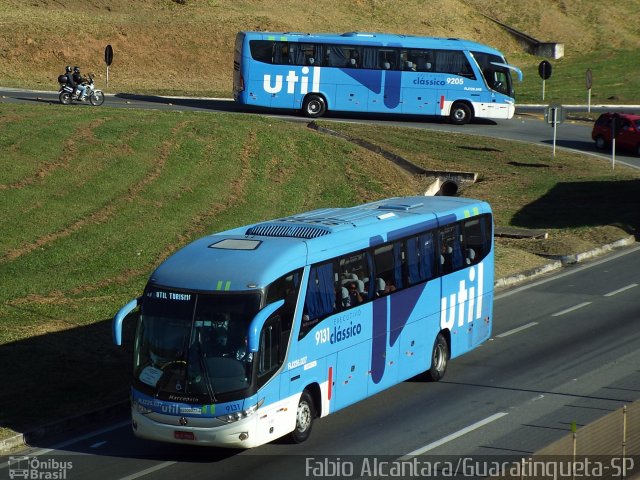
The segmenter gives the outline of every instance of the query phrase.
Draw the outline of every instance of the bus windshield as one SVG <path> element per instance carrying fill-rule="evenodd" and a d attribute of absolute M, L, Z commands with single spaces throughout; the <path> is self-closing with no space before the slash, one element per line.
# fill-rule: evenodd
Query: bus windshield
<path fill-rule="evenodd" d="M 134 358 L 134 376 L 136 380 L 151 387 L 155 395 L 162 393 L 171 394 L 207 396 L 214 402 L 217 395 L 247 389 L 250 385 L 252 376 L 253 354 L 247 349 L 247 335 L 250 322 L 259 310 L 261 296 L 258 292 L 238 294 L 192 294 L 151 288 L 146 292 L 141 308 L 141 316 L 136 338 Z"/>
<path fill-rule="evenodd" d="M 505 59 L 497 55 L 489 54 L 481 52 L 472 52 L 485 78 L 486 83 L 488 87 L 497 92 L 512 97 L 514 96 L 514 92 L 510 69 L 500 65 L 506 64 Z"/>

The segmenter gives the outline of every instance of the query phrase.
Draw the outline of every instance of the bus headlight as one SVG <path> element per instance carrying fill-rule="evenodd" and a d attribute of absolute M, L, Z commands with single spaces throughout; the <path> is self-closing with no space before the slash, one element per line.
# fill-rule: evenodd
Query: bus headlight
<path fill-rule="evenodd" d="M 138 413 L 144 415 L 148 414 L 153 412 L 153 411 L 142 404 L 135 399 L 132 399 L 132 408 Z"/>
<path fill-rule="evenodd" d="M 218 419 L 226 423 L 233 423 L 240 420 L 244 419 L 254 414 L 257 410 L 264 402 L 264 398 L 260 400 L 259 399 L 258 403 L 242 411 L 234 412 L 233 413 L 216 417 Z"/>

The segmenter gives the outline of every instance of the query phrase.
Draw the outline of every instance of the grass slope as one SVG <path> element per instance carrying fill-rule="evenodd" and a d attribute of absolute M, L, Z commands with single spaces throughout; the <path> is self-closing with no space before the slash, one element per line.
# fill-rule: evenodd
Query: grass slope
<path fill-rule="evenodd" d="M 523 46 L 485 15 L 498 19 L 542 41 L 565 42 L 566 57 L 553 63 L 556 68 L 547 86 L 546 100 L 565 103 L 585 102 L 584 73 L 587 67 L 594 71 L 593 102 L 640 103 L 640 23 L 627 21 L 640 15 L 640 2 L 617 2 L 614 9 L 593 0 L 536 0 L 515 3 L 509 0 L 407 0 L 400 4 L 393 0 L 321 0 L 310 2 L 295 0 L 187 0 L 180 2 L 169 0 L 5 0 L 0 5 L 0 86 L 56 89 L 56 77 L 68 63 L 99 74 L 98 85 L 105 87 L 104 47 L 111 43 L 115 53 L 107 92 L 124 92 L 230 96 L 235 32 L 243 30 L 302 31 L 380 31 L 409 34 L 466 38 L 486 43 L 503 51 L 513 63 L 525 70 L 524 83 L 517 85 L 518 101 L 541 101 L 541 82 L 536 69 L 541 59 L 524 53 Z"/>

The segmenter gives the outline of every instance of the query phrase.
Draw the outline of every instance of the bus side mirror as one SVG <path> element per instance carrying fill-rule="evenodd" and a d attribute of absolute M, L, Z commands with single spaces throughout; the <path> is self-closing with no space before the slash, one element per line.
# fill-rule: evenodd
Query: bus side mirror
<path fill-rule="evenodd" d="M 253 319 L 249 327 L 248 344 L 248 348 L 250 352 L 258 352 L 260 333 L 265 323 L 275 311 L 284 305 L 284 301 L 282 299 L 268 305 L 259 312 Z"/>
<path fill-rule="evenodd" d="M 112 322 L 112 329 L 113 341 L 115 345 L 120 346 L 122 345 L 122 325 L 125 318 L 128 314 L 136 308 L 141 302 L 142 296 L 132 300 L 119 310 L 115 316 Z"/>

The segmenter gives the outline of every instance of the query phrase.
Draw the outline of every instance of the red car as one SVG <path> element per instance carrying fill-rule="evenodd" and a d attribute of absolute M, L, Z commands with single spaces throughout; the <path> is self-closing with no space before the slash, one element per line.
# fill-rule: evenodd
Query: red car
<path fill-rule="evenodd" d="M 612 141 L 612 132 L 615 131 L 616 139 L 616 147 L 633 151 L 636 155 L 640 156 L 640 115 L 620 113 L 603 113 L 595 122 L 592 132 L 592 138 L 596 143 L 596 147 L 600 149 L 610 148 Z"/>

